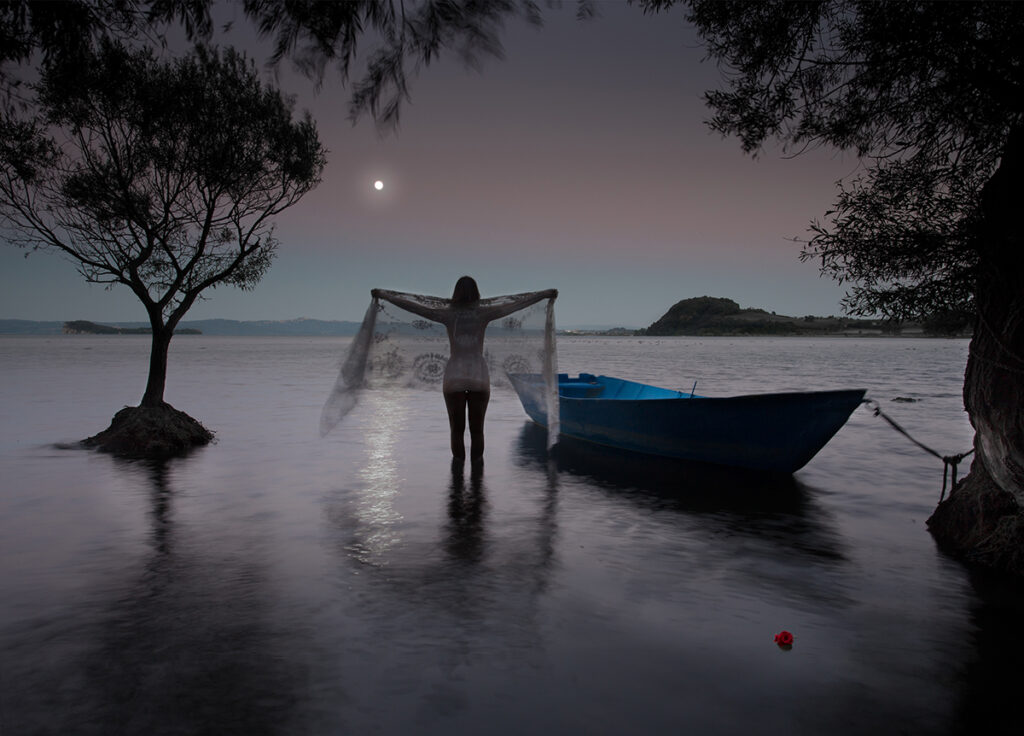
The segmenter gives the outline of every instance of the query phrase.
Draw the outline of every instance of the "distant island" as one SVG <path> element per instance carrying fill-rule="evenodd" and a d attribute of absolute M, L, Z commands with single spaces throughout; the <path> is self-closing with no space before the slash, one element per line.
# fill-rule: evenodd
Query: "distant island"
<path fill-rule="evenodd" d="M 88 321 L 78 320 L 63 323 L 63 334 L 99 334 L 103 335 L 120 334 L 151 334 L 152 330 L 150 327 L 126 327 L 102 325 Z M 200 330 L 192 328 L 176 329 L 175 334 L 203 334 Z"/>
<path fill-rule="evenodd" d="M 954 336 L 968 334 L 969 324 L 965 316 L 929 319 L 923 322 L 898 322 L 881 319 L 859 319 L 831 316 L 827 317 L 813 316 L 796 317 L 781 315 L 761 309 L 741 308 L 737 302 L 727 298 L 703 296 L 681 300 L 674 305 L 660 318 L 645 329 L 636 331 L 636 335 L 657 336 L 745 336 L 768 335 L 782 336 L 861 335 L 905 335 Z"/>
<path fill-rule="evenodd" d="M 966 315 L 944 315 L 920 322 L 898 322 L 882 319 L 861 319 L 846 317 L 809 315 L 802 317 L 781 315 L 761 309 L 742 308 L 733 299 L 703 296 L 679 301 L 649 327 L 636 330 L 627 328 L 563 330 L 561 334 L 595 336 L 821 336 L 829 335 L 875 336 L 970 336 L 970 323 Z"/>

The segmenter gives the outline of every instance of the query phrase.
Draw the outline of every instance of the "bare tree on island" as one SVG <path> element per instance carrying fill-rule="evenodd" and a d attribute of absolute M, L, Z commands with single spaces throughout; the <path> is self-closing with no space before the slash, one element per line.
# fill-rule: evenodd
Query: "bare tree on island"
<path fill-rule="evenodd" d="M 85 442 L 122 454 L 144 456 L 172 455 L 213 437 L 204 427 L 164 402 L 169 345 L 176 326 L 205 290 L 224 284 L 251 289 L 267 271 L 277 247 L 272 219 L 317 185 L 326 159 L 312 119 L 293 120 L 291 103 L 276 90 L 261 84 L 252 62 L 232 50 L 221 52 L 200 47 L 187 57 L 163 62 L 149 50 L 131 50 L 106 39 L 70 63 L 45 65 L 36 89 L 38 103 L 31 118 L 6 117 L 0 169 L 0 217 L 9 240 L 20 247 L 56 251 L 72 261 L 88 282 L 129 287 L 145 307 L 153 333 L 148 382 L 139 407 L 121 410 L 108 430 Z"/>

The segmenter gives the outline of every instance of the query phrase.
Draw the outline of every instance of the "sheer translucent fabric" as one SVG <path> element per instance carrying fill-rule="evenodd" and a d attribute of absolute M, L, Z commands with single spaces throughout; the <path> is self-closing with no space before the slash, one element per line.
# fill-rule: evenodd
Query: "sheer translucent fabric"
<path fill-rule="evenodd" d="M 544 381 L 521 382 L 545 394 L 534 398 L 547 407 L 549 448 L 558 438 L 557 359 L 555 341 L 554 299 L 535 292 L 482 299 L 469 306 L 453 306 L 451 300 L 438 297 L 383 291 L 370 302 L 360 329 L 350 345 L 332 391 L 323 408 L 320 425 L 321 435 L 325 435 L 354 408 L 362 390 L 430 390 L 473 389 L 482 371 L 492 387 L 511 390 L 510 374 L 538 374 Z M 476 352 L 478 360 L 452 359 L 450 344 L 455 340 L 457 352 Z M 484 328 L 481 360 L 478 346 L 472 345 L 475 330 Z"/>

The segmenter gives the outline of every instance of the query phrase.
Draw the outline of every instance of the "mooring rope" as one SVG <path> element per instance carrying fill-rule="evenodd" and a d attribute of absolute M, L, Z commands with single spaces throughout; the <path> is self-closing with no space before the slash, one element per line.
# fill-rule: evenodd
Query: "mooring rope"
<path fill-rule="evenodd" d="M 974 449 L 954 455 L 943 455 L 912 437 L 909 433 L 890 417 L 882 411 L 878 403 L 872 399 L 863 399 L 863 403 L 873 410 L 874 415 L 883 419 L 891 426 L 920 448 L 944 462 L 942 491 L 939 500 L 940 504 L 944 499 L 947 485 L 947 478 L 951 476 L 950 492 L 957 486 L 957 469 L 960 462 L 973 453 Z"/>

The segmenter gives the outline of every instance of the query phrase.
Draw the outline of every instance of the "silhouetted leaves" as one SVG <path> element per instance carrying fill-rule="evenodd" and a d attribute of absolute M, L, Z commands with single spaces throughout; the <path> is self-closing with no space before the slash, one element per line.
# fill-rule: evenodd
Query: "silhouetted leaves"
<path fill-rule="evenodd" d="M 862 158 L 863 173 L 841 186 L 835 207 L 813 226 L 801 258 L 819 260 L 823 273 L 852 286 L 844 303 L 849 312 L 907 319 L 944 311 L 972 311 L 977 261 L 979 199 L 982 187 L 995 170 L 1011 132 L 1024 115 L 1024 48 L 1019 42 L 1024 23 L 1024 6 L 1012 3 L 941 3 L 832 1 L 746 3 L 693 0 L 688 18 L 697 25 L 711 56 L 726 69 L 725 88 L 706 94 L 714 113 L 710 126 L 726 135 L 737 135 L 748 152 L 756 152 L 768 139 L 777 138 L 790 151 L 823 144 L 853 151 Z M 672 2 L 646 2 L 647 9 L 661 10 Z"/>
<path fill-rule="evenodd" d="M 222 282 L 251 289 L 268 269 L 278 244 L 273 234 L 273 217 L 293 204 L 317 184 L 326 158 L 309 114 L 295 122 L 291 104 L 275 89 L 262 85 L 252 62 L 233 50 L 220 51 L 200 46 L 188 56 L 165 61 L 146 48 L 133 49 L 102 36 L 91 51 L 45 65 L 36 86 L 37 104 L 20 118 L 6 115 L 0 174 L 0 218 L 15 245 L 56 250 L 72 259 L 89 282 L 126 285 L 142 301 L 153 324 L 154 339 L 169 339 L 174 327 L 203 291 Z"/>

